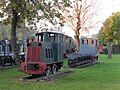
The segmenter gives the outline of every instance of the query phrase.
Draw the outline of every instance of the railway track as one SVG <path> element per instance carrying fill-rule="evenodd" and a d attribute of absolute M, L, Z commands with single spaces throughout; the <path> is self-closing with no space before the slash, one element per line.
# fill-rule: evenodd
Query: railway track
<path fill-rule="evenodd" d="M 36 82 L 44 82 L 56 80 L 64 76 L 68 75 L 72 73 L 74 73 L 74 71 L 67 70 L 65 71 L 59 71 L 55 74 L 54 75 L 52 74 L 49 76 L 37 76 L 33 77 L 35 76 L 30 76 L 18 79 L 21 81 L 25 81 Z"/>
<path fill-rule="evenodd" d="M 13 68 L 18 66 L 16 65 L 11 65 L 7 64 L 4 66 L 0 66 L 0 70 Z"/>

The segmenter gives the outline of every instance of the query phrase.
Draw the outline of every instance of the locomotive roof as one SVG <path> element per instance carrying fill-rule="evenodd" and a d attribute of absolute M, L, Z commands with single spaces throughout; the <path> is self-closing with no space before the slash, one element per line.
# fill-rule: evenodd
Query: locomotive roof
<path fill-rule="evenodd" d="M 48 33 L 52 33 L 56 34 L 54 33 L 64 34 L 62 32 L 58 32 L 52 31 L 46 31 L 42 32 L 36 33 L 36 35 L 42 35 L 42 34 L 47 32 Z"/>

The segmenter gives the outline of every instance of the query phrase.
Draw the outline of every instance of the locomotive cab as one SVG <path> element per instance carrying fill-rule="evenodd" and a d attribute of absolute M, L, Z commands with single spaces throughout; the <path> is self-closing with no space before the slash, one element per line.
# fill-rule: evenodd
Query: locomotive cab
<path fill-rule="evenodd" d="M 51 73 L 55 74 L 57 70 L 61 68 L 63 64 L 63 51 L 62 53 L 63 45 L 63 35 L 62 33 L 48 32 L 40 32 L 42 33 L 38 33 L 36 34 L 37 40 L 38 41 L 32 41 L 27 43 L 27 44 L 26 61 L 22 63 L 21 64 L 20 66 L 21 70 L 28 74 L 33 74 L 31 75 L 40 74 L 44 74 L 49 75 Z"/>

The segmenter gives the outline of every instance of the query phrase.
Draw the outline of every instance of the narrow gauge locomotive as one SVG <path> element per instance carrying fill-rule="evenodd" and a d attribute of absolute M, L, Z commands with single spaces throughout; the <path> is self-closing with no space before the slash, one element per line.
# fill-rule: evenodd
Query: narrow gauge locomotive
<path fill-rule="evenodd" d="M 22 63 L 21 64 L 20 66 L 21 70 L 27 74 L 34 75 L 40 75 L 45 74 L 47 77 L 50 73 L 55 74 L 56 72 L 56 71 L 60 69 L 63 65 L 63 34 L 61 33 L 57 33 L 50 31 L 52 32 L 44 32 L 38 33 L 36 34 L 37 38 L 37 41 L 35 41 L 27 43 L 27 48 L 26 61 Z"/>
<path fill-rule="evenodd" d="M 11 65 L 15 65 L 14 53 L 13 52 L 12 45 L 10 40 L 1 40 L 0 43 L 0 66 L 3 66 L 1 67 L 5 66 L 6 63 L 10 63 Z M 23 62 L 25 59 L 25 41 L 24 40 L 19 40 L 17 43 L 19 48 L 19 52 L 20 58 Z"/>
<path fill-rule="evenodd" d="M 69 67 L 80 67 L 93 64 L 98 63 L 97 49 L 98 43 L 97 39 L 89 38 L 80 38 L 80 52 L 75 53 L 71 53 L 67 55 L 68 59 L 68 63 Z"/>

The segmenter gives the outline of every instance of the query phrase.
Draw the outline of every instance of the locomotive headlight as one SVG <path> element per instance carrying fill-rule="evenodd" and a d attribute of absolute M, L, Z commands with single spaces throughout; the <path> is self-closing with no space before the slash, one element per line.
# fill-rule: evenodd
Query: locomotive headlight
<path fill-rule="evenodd" d="M 41 65 L 39 65 L 39 68 L 41 68 Z"/>
<path fill-rule="evenodd" d="M 31 63 L 27 64 L 27 69 L 29 70 L 33 70 L 41 68 L 42 67 L 38 64 Z"/>
<path fill-rule="evenodd" d="M 35 68 L 38 69 L 42 68 L 41 67 L 41 65 L 37 64 L 35 64 Z"/>

